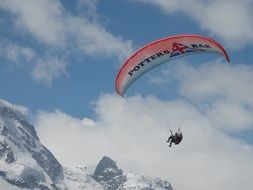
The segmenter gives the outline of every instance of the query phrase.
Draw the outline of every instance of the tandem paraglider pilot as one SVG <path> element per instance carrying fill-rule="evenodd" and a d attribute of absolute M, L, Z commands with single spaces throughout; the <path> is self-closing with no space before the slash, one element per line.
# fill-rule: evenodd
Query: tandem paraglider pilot
<path fill-rule="evenodd" d="M 170 147 L 171 147 L 173 142 L 176 146 L 177 145 L 182 141 L 183 137 L 182 132 L 181 133 L 180 129 L 179 127 L 178 132 L 174 133 L 176 134 L 174 136 L 173 133 L 170 129 L 171 135 L 166 142 L 170 143 L 169 146 Z"/>

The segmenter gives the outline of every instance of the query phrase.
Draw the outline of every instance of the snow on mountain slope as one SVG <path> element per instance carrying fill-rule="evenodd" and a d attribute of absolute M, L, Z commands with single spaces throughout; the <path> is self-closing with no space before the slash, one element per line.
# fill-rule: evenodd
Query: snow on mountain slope
<path fill-rule="evenodd" d="M 55 158 L 52 153 L 41 144 L 34 128 L 34 127 L 27 122 L 24 115 L 20 112 L 18 108 L 3 100 L 0 100 L 0 177 L 4 179 L 9 183 L 16 186 L 24 188 L 32 189 L 36 188 L 41 189 L 56 189 L 58 185 L 60 189 L 65 186 L 60 182 L 63 178 L 63 170 L 59 162 Z"/>
<path fill-rule="evenodd" d="M 127 172 L 125 173 L 126 179 L 125 183 L 121 186 L 120 190 L 159 190 L 172 190 L 172 188 L 169 182 L 164 180 L 158 179 L 160 178 L 155 178 L 146 176 L 143 174 L 135 172 Z"/>
<path fill-rule="evenodd" d="M 169 182 L 158 178 L 152 178 L 136 172 L 125 172 L 121 169 L 118 168 L 115 161 L 114 161 L 110 158 L 105 156 L 102 159 L 97 166 L 97 167 L 94 173 L 94 177 L 97 181 L 103 185 L 106 190 L 173 190 L 173 189 Z"/>
<path fill-rule="evenodd" d="M 16 186 L 14 186 L 9 183 L 3 179 L 0 178 L 0 189 L 3 190 L 22 190 L 22 189 Z"/>
<path fill-rule="evenodd" d="M 97 182 L 93 177 L 93 176 L 89 174 L 87 168 L 85 167 L 75 167 L 73 168 L 64 168 L 64 177 L 65 175 L 64 182 L 69 190 L 102 190 L 104 189 L 102 185 Z"/>

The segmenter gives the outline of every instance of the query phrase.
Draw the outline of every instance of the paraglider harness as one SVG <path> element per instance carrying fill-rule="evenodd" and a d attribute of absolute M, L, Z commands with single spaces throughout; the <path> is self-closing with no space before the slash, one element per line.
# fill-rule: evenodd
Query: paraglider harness
<path fill-rule="evenodd" d="M 174 133 L 176 134 L 174 136 L 173 133 L 170 129 L 171 135 L 166 142 L 169 142 L 170 143 L 169 147 L 173 146 L 172 145 L 173 142 L 176 146 L 177 145 L 182 141 L 183 137 L 182 132 L 181 133 L 180 129 L 179 127 L 178 132 Z"/>

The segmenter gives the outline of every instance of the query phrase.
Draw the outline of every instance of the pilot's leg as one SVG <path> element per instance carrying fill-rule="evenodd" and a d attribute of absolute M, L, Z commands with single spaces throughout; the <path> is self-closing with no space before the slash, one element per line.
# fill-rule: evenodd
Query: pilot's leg
<path fill-rule="evenodd" d="M 170 142 L 172 140 L 172 136 L 170 136 L 166 142 Z"/>
<path fill-rule="evenodd" d="M 173 140 L 171 139 L 169 147 L 173 146 L 172 145 Z"/>

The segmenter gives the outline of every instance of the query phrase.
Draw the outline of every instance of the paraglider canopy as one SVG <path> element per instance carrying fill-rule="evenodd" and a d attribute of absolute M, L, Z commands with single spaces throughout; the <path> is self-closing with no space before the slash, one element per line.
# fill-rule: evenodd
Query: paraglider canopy
<path fill-rule="evenodd" d="M 188 55 L 199 53 L 216 53 L 224 56 L 228 63 L 230 62 L 229 58 L 224 48 L 217 42 L 210 38 L 199 35 L 189 34 L 185 34 L 183 35 L 178 35 L 172 36 L 154 41 L 140 49 L 130 56 L 119 70 L 115 83 L 115 88 L 117 92 L 120 96 L 123 96 L 129 86 L 141 76 L 145 73 L 159 65 L 167 62 L 175 58 L 183 56 Z"/>

